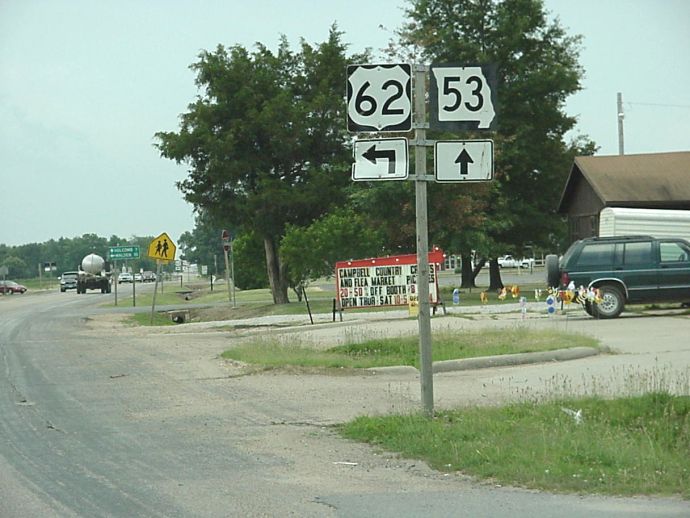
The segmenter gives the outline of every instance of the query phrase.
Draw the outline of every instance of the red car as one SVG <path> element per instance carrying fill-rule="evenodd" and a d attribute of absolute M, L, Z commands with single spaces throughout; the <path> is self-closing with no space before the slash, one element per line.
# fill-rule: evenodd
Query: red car
<path fill-rule="evenodd" d="M 28 291 L 26 287 L 13 281 L 8 281 L 10 280 L 4 281 L 0 280 L 0 293 L 7 293 L 11 294 L 18 293 L 22 294 Z"/>

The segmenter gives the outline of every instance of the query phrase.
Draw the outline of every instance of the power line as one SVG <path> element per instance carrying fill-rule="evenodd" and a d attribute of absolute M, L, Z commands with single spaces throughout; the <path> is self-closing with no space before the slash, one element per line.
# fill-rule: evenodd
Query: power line
<path fill-rule="evenodd" d="M 625 104 L 629 105 L 646 106 L 667 107 L 686 108 L 690 108 L 690 105 L 673 104 L 657 103 L 653 103 L 633 102 L 625 101 Z"/>

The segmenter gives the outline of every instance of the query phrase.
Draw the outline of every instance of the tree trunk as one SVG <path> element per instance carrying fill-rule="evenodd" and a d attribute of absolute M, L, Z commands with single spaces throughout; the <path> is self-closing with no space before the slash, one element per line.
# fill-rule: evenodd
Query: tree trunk
<path fill-rule="evenodd" d="M 461 255 L 461 288 L 476 288 L 475 279 L 472 268 L 471 260 L 471 256 L 469 255 Z"/>
<path fill-rule="evenodd" d="M 265 249 L 268 278 L 274 302 L 274 304 L 285 304 L 289 303 L 288 296 L 288 285 L 285 274 L 284 267 L 280 262 L 276 249 L 275 241 L 270 237 L 264 237 L 264 245 Z"/>
<path fill-rule="evenodd" d="M 295 287 L 292 287 L 293 292 L 295 293 L 297 297 L 297 301 L 301 303 L 303 299 L 303 294 L 305 289 L 303 285 L 299 285 Z"/>
<path fill-rule="evenodd" d="M 472 273 L 472 281 L 475 285 L 476 287 L 476 278 L 484 266 L 488 259 L 484 257 L 480 257 L 475 265 L 473 270 Z"/>
<path fill-rule="evenodd" d="M 498 260 L 494 258 L 490 260 L 489 265 L 490 268 L 489 273 L 489 283 L 490 281 L 489 290 L 501 290 L 504 286 L 501 279 L 500 270 Z"/>

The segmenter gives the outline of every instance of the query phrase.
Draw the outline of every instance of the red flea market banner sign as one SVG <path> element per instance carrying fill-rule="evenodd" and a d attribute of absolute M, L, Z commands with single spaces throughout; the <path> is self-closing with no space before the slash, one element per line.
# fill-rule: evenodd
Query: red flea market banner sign
<path fill-rule="evenodd" d="M 417 300 L 417 258 L 416 254 L 403 255 L 359 260 L 340 261 L 335 264 L 336 276 L 336 289 L 337 299 L 342 309 L 350 309 L 383 306 L 394 306 L 407 305 L 412 301 Z M 435 304 L 439 303 L 437 274 L 444 260 L 444 253 L 436 249 L 429 253 L 429 293 L 430 303 Z"/>

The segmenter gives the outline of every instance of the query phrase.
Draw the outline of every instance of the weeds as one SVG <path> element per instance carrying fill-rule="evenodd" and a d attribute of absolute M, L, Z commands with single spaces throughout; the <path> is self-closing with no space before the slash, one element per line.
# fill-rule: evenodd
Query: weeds
<path fill-rule="evenodd" d="M 292 366 L 336 368 L 367 368 L 398 365 L 419 366 L 418 341 L 417 336 L 404 336 L 393 338 L 376 337 L 365 341 L 357 341 L 358 337 L 351 334 L 353 341 L 324 350 L 318 350 L 312 346 L 283 341 L 262 341 L 246 343 L 223 353 L 223 357 L 248 363 L 264 365 L 268 367 Z M 538 332 L 521 328 L 507 330 L 485 331 L 443 332 L 434 337 L 433 360 L 436 361 L 558 349 L 563 347 L 588 346 L 597 347 L 597 340 L 582 335 L 565 334 L 552 331 Z"/>
<path fill-rule="evenodd" d="M 610 400 L 597 397 L 562 399 L 540 404 L 525 402 L 498 408 L 477 408 L 439 413 L 433 420 L 417 415 L 400 415 L 376 418 L 361 417 L 339 428 L 344 436 L 378 445 L 388 450 L 398 451 L 405 457 L 425 459 L 433 468 L 443 471 L 456 471 L 506 484 L 558 491 L 615 494 L 675 494 L 690 498 L 690 396 L 672 396 L 666 392 L 654 392 L 643 395 Z M 562 408 L 579 408 L 583 417 L 580 423 Z"/>

